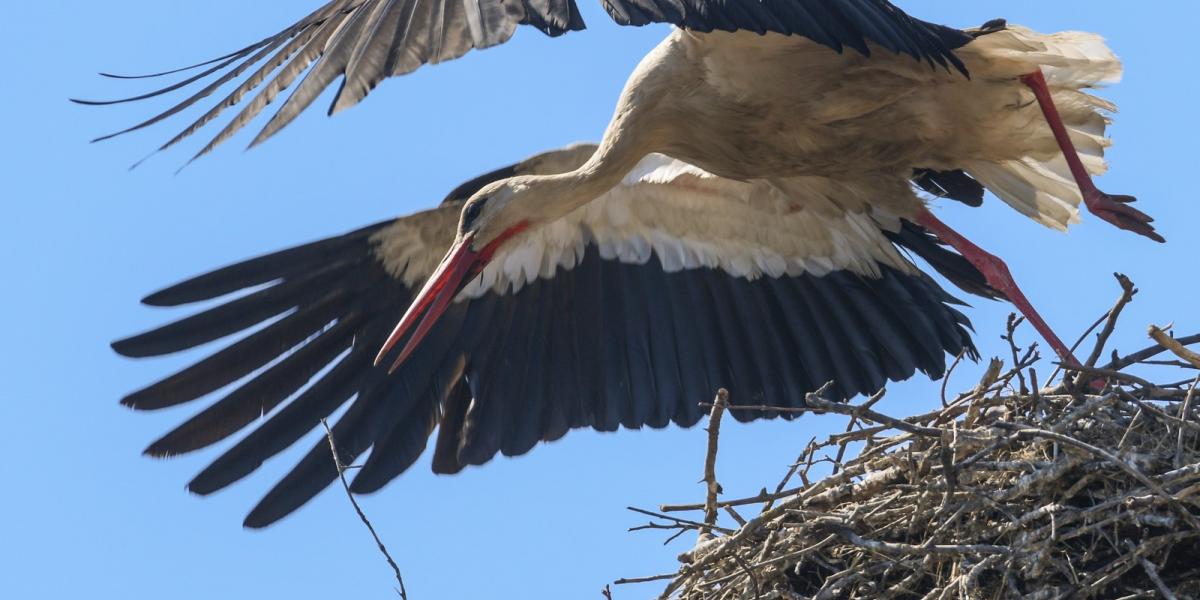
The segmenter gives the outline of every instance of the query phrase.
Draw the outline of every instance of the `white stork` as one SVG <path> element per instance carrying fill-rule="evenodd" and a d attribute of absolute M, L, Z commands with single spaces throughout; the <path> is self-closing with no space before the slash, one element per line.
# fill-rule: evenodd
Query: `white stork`
<path fill-rule="evenodd" d="M 597 146 L 587 143 L 545 153 L 467 182 L 452 192 L 441 207 L 228 266 L 145 297 L 148 306 L 180 306 L 250 290 L 209 309 L 112 345 L 127 357 L 163 356 L 269 324 L 181 371 L 124 398 L 125 405 L 146 411 L 187 403 L 224 389 L 220 398 L 146 449 L 153 457 L 196 451 L 267 418 L 188 483 L 191 491 L 207 495 L 240 479 L 295 442 L 353 397 L 353 404 L 332 429 L 344 462 L 373 449 L 353 481 L 354 492 L 373 492 L 414 464 L 436 429 L 433 471 L 448 474 L 489 461 L 496 453 L 520 455 L 575 428 L 692 426 L 703 414 L 697 404 L 722 386 L 731 390 L 732 404 L 800 407 L 806 393 L 833 379 L 838 399 L 875 391 L 888 380 L 902 380 L 919 370 L 936 379 L 944 373 L 946 355 L 974 354 L 966 318 L 953 306 L 957 302 L 897 250 L 916 253 L 968 292 L 995 297 L 980 273 L 917 226 L 864 202 L 889 188 L 888 183 L 808 178 L 745 182 L 724 179 L 662 155 L 647 156 L 610 191 L 571 215 L 529 232 L 531 241 L 499 251 L 428 332 L 422 348 L 392 374 L 371 362 L 388 332 L 451 244 L 464 200 L 483 186 L 508 176 L 568 172 L 584 163 Z M 265 527 L 302 505 L 337 477 L 323 440 L 248 514 L 246 526 Z M 776 415 L 734 409 L 740 420 Z M 967 201 L 983 192 L 968 185 L 962 190 Z"/>
<path fill-rule="evenodd" d="M 453 293 L 443 276 L 458 277 L 483 265 L 467 263 L 482 249 L 510 243 L 529 226 L 552 222 L 608 191 L 648 153 L 664 153 L 723 177 L 745 180 L 806 176 L 887 180 L 892 185 L 867 203 L 920 223 L 964 254 L 1029 320 L 1064 361 L 1075 359 L 1015 285 L 1005 265 L 940 222 L 908 188 L 913 169 L 973 177 L 1017 210 L 1048 226 L 1062 229 L 1077 220 L 1080 201 L 1101 219 L 1161 242 L 1147 215 L 1129 206 L 1134 197 L 1103 194 L 1090 179 L 1102 170 L 1106 102 L 1080 90 L 1118 79 L 1121 64 L 1097 35 L 1074 32 L 1044 35 L 996 20 L 974 30 L 960 30 L 915 19 L 885 0 L 603 0 L 606 11 L 620 24 L 670 23 L 678 26 L 632 73 L 597 152 L 574 172 L 499 182 L 468 203 L 456 254 L 430 288 Z M 360 102 L 380 80 L 507 41 L 519 24 L 531 25 L 552 36 L 585 27 L 573 0 L 334 0 L 282 31 L 234 52 L 194 67 L 210 66 L 200 74 L 155 92 L 100 104 L 138 100 L 183 87 L 232 67 L 182 103 L 117 135 L 156 123 L 203 99 L 256 64 L 263 63 L 217 105 L 161 147 L 166 148 L 195 132 L 260 85 L 266 85 L 198 155 L 205 153 L 242 127 L 311 66 L 303 81 L 253 141 L 258 144 L 287 125 L 340 76 L 343 82 L 330 110 L 331 114 Z M 415 307 L 445 306 L 448 299 L 423 296 Z M 414 326 L 425 314 L 415 310 L 405 324 Z M 408 330 L 399 326 L 389 346 Z M 421 338 L 410 338 L 404 357 Z"/>
<path fill-rule="evenodd" d="M 284 378 L 291 393 L 347 346 L 360 359 L 364 341 L 385 342 L 377 356 L 398 373 L 341 363 L 198 477 L 192 489 L 208 492 L 244 475 L 358 390 L 358 400 L 334 430 L 345 457 L 375 449 L 354 482 L 358 491 L 373 491 L 410 465 L 436 425 L 440 430 L 434 468 L 445 472 L 486 461 L 497 452 L 518 454 L 573 427 L 617 428 L 695 422 L 695 395 L 725 384 L 745 403 L 793 406 L 827 377 L 838 382 L 840 397 L 861 393 L 919 370 L 939 374 L 945 353 L 969 348 L 961 316 L 892 247 L 906 231 L 977 291 L 1010 299 L 1066 361 L 1074 358 L 1019 291 L 1002 263 L 933 217 L 911 183 L 948 192 L 989 190 L 1037 222 L 1060 229 L 1077 220 L 1079 203 L 1110 223 L 1160 241 L 1148 216 L 1096 188 L 1090 177 L 1103 171 L 1107 103 L 1083 90 L 1118 78 L 1121 64 L 1098 36 L 1082 33 L 1041 34 L 997 21 L 963 31 L 913 19 L 885 0 L 606 0 L 605 8 L 621 24 L 665 22 L 679 26 L 632 73 L 600 145 L 563 169 L 516 169 L 474 182 L 454 237 L 443 207 L 439 245 L 411 231 L 424 217 L 232 268 L 150 297 L 152 303 L 180 303 L 275 279 L 283 282 L 202 318 L 118 343 L 120 352 L 150 355 L 241 329 L 264 313 L 297 312 L 185 373 L 126 398 L 131 405 L 150 407 L 188 400 L 244 375 L 255 363 L 240 346 L 289 348 L 329 324 L 301 366 L 267 368 L 267 382 L 245 386 L 151 448 L 152 453 L 180 452 L 227 435 L 288 397 L 260 403 L 254 397 Z M 258 143 L 286 126 L 334 80 L 344 78 L 331 112 L 354 105 L 381 79 L 505 41 L 521 23 L 554 35 L 582 27 L 574 1 L 336 0 L 280 33 L 212 62 L 212 67 L 175 88 L 233 66 L 192 98 L 126 132 L 169 117 L 260 62 L 264 64 L 219 104 L 163 147 L 185 138 L 260 85 L 264 88 L 200 153 L 228 138 L 309 67 L 309 73 L 253 142 Z M 249 515 L 247 525 L 266 525 L 298 506 L 335 476 L 318 448 Z M 413 302 L 390 336 L 374 336 L 377 316 Z M 941 249 L 924 231 L 957 248 L 962 256 Z M 386 280 L 394 291 L 363 292 Z M 350 283 L 332 283 L 349 269 Z M 341 256 L 329 264 L 310 257 Z"/>

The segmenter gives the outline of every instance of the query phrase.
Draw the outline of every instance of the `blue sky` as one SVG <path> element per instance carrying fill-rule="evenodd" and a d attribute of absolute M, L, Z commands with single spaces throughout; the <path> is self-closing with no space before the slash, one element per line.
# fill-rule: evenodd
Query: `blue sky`
<path fill-rule="evenodd" d="M 261 148 L 243 154 L 248 134 L 174 176 L 196 144 L 156 157 L 132 173 L 126 167 L 173 134 L 181 121 L 94 146 L 85 141 L 135 122 L 166 102 L 95 109 L 70 105 L 68 96 L 115 97 L 144 90 L 136 83 L 102 80 L 95 71 L 144 72 L 188 64 L 255 41 L 312 9 L 317 0 L 253 3 L 230 0 L 157 2 L 20 2 L 11 7 L 0 29 L 7 41 L 6 81 L 0 114 L 0 191 L 7 213 L 0 221 L 4 327 L 5 433 L 0 439 L 0 541 L 0 598 L 394 597 L 389 573 L 339 490 L 328 491 L 294 516 L 265 532 L 241 529 L 243 514 L 297 456 L 292 452 L 226 492 L 200 500 L 182 486 L 215 452 L 158 462 L 139 456 L 145 444 L 192 412 L 192 407 L 138 415 L 117 405 L 120 396 L 192 360 L 195 354 L 137 362 L 114 356 L 107 342 L 181 314 L 138 306 L 141 295 L 192 274 L 258 253 L 332 234 L 430 205 L 463 179 L 543 149 L 599 137 L 626 74 L 667 30 L 618 28 L 592 0 L 580 2 L 591 30 L 552 40 L 523 30 L 512 43 L 382 84 L 363 104 L 330 120 L 317 108 Z M 427 458 L 383 491 L 361 500 L 405 571 L 411 598 L 595 598 L 608 580 L 670 571 L 689 540 L 664 549 L 661 534 L 624 532 L 645 521 L 623 508 L 701 499 L 702 430 L 599 433 L 579 431 L 519 459 L 503 459 L 449 478 L 430 475 Z M 1067 236 L 1043 229 L 990 198 L 980 210 L 945 205 L 942 218 L 1005 259 L 1053 327 L 1072 339 L 1110 304 L 1117 291 L 1110 273 L 1127 272 L 1143 289 L 1115 339 L 1126 350 L 1144 345 L 1144 325 L 1174 321 L 1187 332 L 1197 329 L 1194 227 L 1200 216 L 1192 185 L 1197 167 L 1193 51 L 1185 36 L 1164 34 L 1163 19 L 1195 23 L 1200 9 L 1190 2 L 1137 11 L 1087 0 L 942 2 L 910 0 L 902 6 L 922 18 L 968 27 L 999 16 L 1043 30 L 1080 29 L 1102 32 L 1126 62 L 1126 80 L 1103 94 L 1120 105 L 1104 190 L 1138 195 L 1170 243 L 1161 247 L 1088 217 Z M 797 422 L 726 426 L 718 472 L 728 494 L 747 495 L 775 482 L 806 442 L 843 425 L 835 420 L 806 417 Z M 984 355 L 1005 354 L 999 338 L 1008 306 L 978 300 L 970 311 Z M 938 384 L 916 380 L 892 386 L 883 408 L 894 413 L 916 412 L 936 401 Z M 952 389 L 971 386 L 981 368 L 971 364 L 955 373 Z M 654 586 L 615 589 L 615 598 L 651 597 Z"/>

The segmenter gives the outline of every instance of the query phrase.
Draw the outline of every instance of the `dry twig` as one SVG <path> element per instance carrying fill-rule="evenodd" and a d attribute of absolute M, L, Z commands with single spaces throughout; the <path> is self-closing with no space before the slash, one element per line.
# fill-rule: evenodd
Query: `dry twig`
<path fill-rule="evenodd" d="M 401 572 L 397 564 L 392 557 L 370 521 L 355 499 L 344 473 L 350 467 L 342 462 L 338 453 L 333 433 L 325 419 L 320 419 L 325 430 L 332 457 L 340 480 L 347 496 L 358 516 L 370 533 L 382 554 L 393 571 L 398 584 L 397 592 L 402 600 L 407 600 L 407 593 Z"/>
<path fill-rule="evenodd" d="M 1200 369 L 1200 355 L 1186 348 L 1180 341 L 1173 338 L 1163 329 L 1153 325 L 1149 327 L 1149 336 L 1159 344 L 1198 369 Z"/>
<path fill-rule="evenodd" d="M 721 420 L 728 401 L 729 394 L 727 390 L 722 389 L 718 391 L 710 412 L 708 428 L 708 442 L 704 468 L 703 480 L 706 485 L 706 496 L 704 520 L 704 526 L 699 533 L 702 540 L 710 535 L 718 515 L 717 498 L 722 489 L 716 479 L 715 466 L 717 455 Z"/>

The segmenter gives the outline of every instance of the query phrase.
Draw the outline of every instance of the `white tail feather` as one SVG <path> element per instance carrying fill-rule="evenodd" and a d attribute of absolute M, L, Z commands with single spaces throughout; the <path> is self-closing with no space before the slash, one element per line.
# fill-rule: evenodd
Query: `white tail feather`
<path fill-rule="evenodd" d="M 1101 36 L 1092 33 L 1071 31 L 1052 34 L 1042 34 L 1021 26 L 1010 25 L 1007 29 L 980 37 L 973 45 L 995 65 L 1002 65 L 1015 69 L 1018 74 L 1031 71 L 1031 67 L 1041 67 L 1051 87 L 1063 87 L 1076 89 L 1114 83 L 1120 80 L 1122 73 L 1122 65 Z"/>
<path fill-rule="evenodd" d="M 972 45 L 984 63 L 986 76 L 1013 77 L 1040 69 L 1046 78 L 1056 105 L 1084 165 L 1091 175 L 1099 175 L 1108 170 L 1103 153 L 1111 143 L 1104 133 L 1110 121 L 1106 113 L 1116 112 L 1116 105 L 1082 90 L 1121 80 L 1121 63 L 1099 35 L 1081 32 L 1041 34 L 1020 26 L 1010 26 L 1007 30 L 983 36 Z M 1022 213 L 1051 228 L 1062 230 L 1079 221 L 1079 206 L 1082 196 L 1057 145 L 1049 145 L 1034 156 L 1003 162 L 974 162 L 966 166 L 967 171 L 1001 199 Z"/>

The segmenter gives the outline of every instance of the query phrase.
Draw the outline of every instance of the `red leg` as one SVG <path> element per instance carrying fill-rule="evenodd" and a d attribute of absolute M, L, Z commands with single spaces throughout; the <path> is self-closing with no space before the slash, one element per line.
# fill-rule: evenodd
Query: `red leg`
<path fill-rule="evenodd" d="M 1032 90 L 1061 150 L 1065 156 L 1071 172 L 1083 196 L 1085 204 L 1090 212 L 1116 226 L 1139 234 L 1159 242 L 1165 241 L 1150 224 L 1154 219 L 1127 204 L 1137 200 L 1133 196 L 1111 195 L 1104 193 L 1096 187 L 1081 160 L 1055 105 L 1042 72 L 1039 70 L 1020 77 L 1021 81 Z"/>
<path fill-rule="evenodd" d="M 935 217 L 931 212 L 923 208 L 921 213 L 917 215 L 916 222 L 953 247 L 984 275 L 988 284 L 995 289 L 1002 292 L 1052 348 L 1064 363 L 1071 365 L 1080 365 L 1079 361 L 1074 357 L 1070 350 L 1049 327 L 1023 294 L 1013 279 L 1006 264 L 999 258 L 984 251 Z"/>

